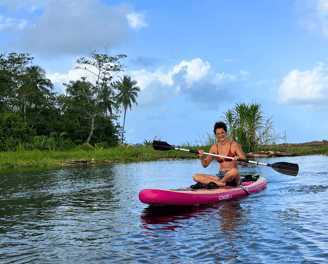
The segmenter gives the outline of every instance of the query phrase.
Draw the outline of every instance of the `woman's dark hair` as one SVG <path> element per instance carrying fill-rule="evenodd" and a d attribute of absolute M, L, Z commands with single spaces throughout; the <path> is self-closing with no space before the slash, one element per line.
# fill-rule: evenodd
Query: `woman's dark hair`
<path fill-rule="evenodd" d="M 216 122 L 214 126 L 214 134 L 216 134 L 216 130 L 219 129 L 223 129 L 227 134 L 227 127 L 225 123 L 223 122 Z"/>

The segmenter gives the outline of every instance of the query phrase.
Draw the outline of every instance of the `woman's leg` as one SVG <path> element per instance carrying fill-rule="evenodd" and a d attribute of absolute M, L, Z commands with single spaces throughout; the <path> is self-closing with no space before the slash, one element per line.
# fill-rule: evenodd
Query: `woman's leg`
<path fill-rule="evenodd" d="M 235 179 L 238 185 L 240 181 L 240 177 L 239 172 L 237 169 L 230 169 L 225 175 L 222 180 L 220 180 L 215 176 L 203 174 L 196 174 L 192 177 L 195 182 L 199 182 L 206 185 L 212 182 L 216 183 L 218 186 L 222 187 L 226 186 L 226 182 L 230 182 L 234 180 Z"/>
<path fill-rule="evenodd" d="M 196 174 L 193 177 L 193 179 L 195 182 L 199 182 L 206 185 L 210 183 L 211 182 L 215 182 L 217 185 L 222 186 L 223 186 L 221 182 L 221 185 L 219 185 L 220 182 L 216 176 L 203 174 Z"/>
<path fill-rule="evenodd" d="M 240 177 L 238 169 L 234 169 L 236 168 L 229 170 L 225 175 L 223 179 L 222 178 L 221 183 L 224 183 L 224 186 L 226 186 L 225 184 L 228 182 L 230 182 L 234 180 L 235 180 L 238 185 L 240 181 Z M 220 186 L 222 186 L 221 184 Z"/>

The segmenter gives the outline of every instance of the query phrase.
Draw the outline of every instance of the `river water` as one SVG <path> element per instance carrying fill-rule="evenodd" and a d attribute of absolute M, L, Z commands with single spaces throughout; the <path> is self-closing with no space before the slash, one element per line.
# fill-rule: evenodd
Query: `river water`
<path fill-rule="evenodd" d="M 267 178 L 268 184 L 264 191 L 233 201 L 196 207 L 149 207 L 138 200 L 138 193 L 144 188 L 157 188 L 168 189 L 188 186 L 192 184 L 192 175 L 197 172 L 215 174 L 219 167 L 214 162 L 206 169 L 202 168 L 199 160 L 166 161 L 123 164 L 110 164 L 99 167 L 62 168 L 58 170 L 4 174 L 0 175 L 0 263 L 247 263 L 328 263 L 328 156 L 313 156 L 264 159 L 260 162 L 271 163 L 282 161 L 298 163 L 301 169 L 297 177 L 283 175 L 266 166 L 254 165 L 240 169 L 242 173 L 255 173 Z"/>

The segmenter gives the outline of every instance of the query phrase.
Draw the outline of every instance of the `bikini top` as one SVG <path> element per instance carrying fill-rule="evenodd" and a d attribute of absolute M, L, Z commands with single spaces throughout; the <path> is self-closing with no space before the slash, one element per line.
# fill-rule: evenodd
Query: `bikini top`
<path fill-rule="evenodd" d="M 226 158 L 222 159 L 218 157 L 217 158 L 218 163 L 222 163 L 224 161 L 228 162 L 232 162 L 233 161 L 232 159 L 228 159 Z M 231 148 L 232 142 L 231 142 L 229 151 L 227 155 L 225 156 L 231 157 L 235 157 L 235 155 L 231 152 Z M 217 153 L 219 156 L 218 150 Z"/>

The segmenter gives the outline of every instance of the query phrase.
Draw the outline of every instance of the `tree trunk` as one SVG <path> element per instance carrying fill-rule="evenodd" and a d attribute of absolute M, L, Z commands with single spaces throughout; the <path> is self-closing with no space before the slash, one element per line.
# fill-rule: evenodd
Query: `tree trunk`
<path fill-rule="evenodd" d="M 24 104 L 23 102 L 24 110 L 24 122 L 26 122 L 26 104 L 25 93 L 24 95 Z"/>
<path fill-rule="evenodd" d="M 125 123 L 126 111 L 127 107 L 125 107 L 124 120 L 123 124 L 122 137 L 122 145 L 123 143 L 123 136 Z"/>
<path fill-rule="evenodd" d="M 89 142 L 93 134 L 94 128 L 94 115 L 92 115 L 92 122 L 91 131 L 89 136 L 86 142 L 88 145 L 89 143 Z"/>

